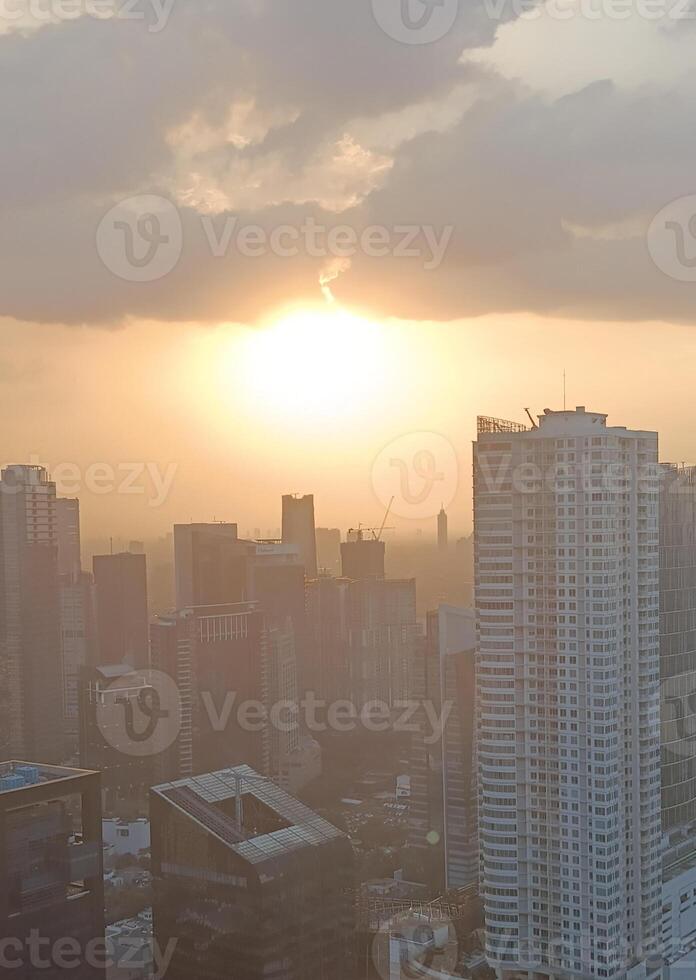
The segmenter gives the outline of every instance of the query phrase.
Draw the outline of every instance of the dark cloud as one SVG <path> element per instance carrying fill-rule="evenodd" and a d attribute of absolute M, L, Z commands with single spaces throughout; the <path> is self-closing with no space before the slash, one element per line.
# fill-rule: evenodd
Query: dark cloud
<path fill-rule="evenodd" d="M 281 224 L 300 228 L 309 217 L 326 226 L 349 224 L 359 233 L 370 225 L 453 227 L 452 237 L 441 265 L 427 271 L 422 258 L 354 256 L 333 287 L 337 297 L 386 315 L 441 319 L 516 309 L 595 318 L 694 318 L 696 287 L 673 282 L 652 265 L 641 230 L 668 200 L 695 192 L 693 129 L 687 125 L 693 90 L 619 89 L 604 80 L 563 99 L 541 98 L 460 60 L 461 51 L 493 42 L 495 24 L 485 17 L 483 4 L 466 3 L 454 28 L 437 44 L 412 46 L 396 43 L 376 26 L 369 2 L 337 0 L 178 0 L 165 30 L 151 34 L 142 22 L 83 20 L 0 37 L 0 129 L 5 136 L 0 165 L 3 194 L 0 227 L 0 315 L 46 322 L 112 324 L 128 316 L 196 320 L 254 320 L 282 302 L 316 299 L 325 255 L 241 257 L 233 246 L 225 258 L 213 257 L 197 207 L 206 181 L 230 195 L 239 171 L 241 210 L 216 215 L 216 229 L 228 218 L 271 232 Z M 117 200 L 143 194 L 179 195 L 183 235 L 183 252 L 175 270 L 153 283 L 124 282 L 105 268 L 95 246 L 98 223 Z M 368 194 L 345 180 L 344 194 L 356 200 L 339 213 L 297 189 L 358 121 L 402 112 L 405 138 L 355 151 L 390 154 L 394 161 Z M 248 102 L 272 124 L 255 141 L 196 141 L 184 160 L 174 134 L 187 124 L 222 131 L 231 105 Z M 408 132 L 408 107 L 447 102 L 456 86 L 476 85 L 478 100 L 439 131 Z M 267 199 L 249 208 L 244 194 L 257 183 Z"/>

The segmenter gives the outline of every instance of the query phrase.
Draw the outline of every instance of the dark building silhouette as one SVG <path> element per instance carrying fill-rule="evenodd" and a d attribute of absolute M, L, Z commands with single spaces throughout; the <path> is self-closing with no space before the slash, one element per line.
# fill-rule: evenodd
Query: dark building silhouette
<path fill-rule="evenodd" d="M 282 543 L 297 546 L 305 572 L 308 578 L 315 578 L 317 574 L 317 552 L 315 528 L 314 503 L 313 495 L 298 496 L 294 495 L 283 495 L 282 500 Z"/>
<path fill-rule="evenodd" d="M 193 607 L 159 618 L 151 627 L 152 667 L 175 679 L 181 700 L 181 731 L 176 741 L 159 761 L 159 770 L 167 780 L 246 762 L 258 769 L 264 768 L 266 725 L 257 715 L 250 725 L 240 724 L 238 709 L 246 702 L 264 703 L 264 673 L 266 669 L 266 628 L 263 614 L 256 603 L 230 603 L 221 605 Z"/>
<path fill-rule="evenodd" d="M 311 657 L 311 664 L 307 676 L 307 690 L 313 691 L 319 699 L 330 703 L 351 698 L 353 691 L 349 635 L 350 595 L 352 580 L 332 577 L 327 575 L 307 582 L 307 610 Z"/>
<path fill-rule="evenodd" d="M 60 608 L 55 485 L 43 467 L 19 465 L 3 469 L 0 484 L 0 746 L 5 757 L 31 758 L 47 763 L 60 761 L 62 756 L 63 716 Z"/>
<path fill-rule="evenodd" d="M 362 532 L 356 532 L 357 536 L 341 544 L 342 576 L 350 579 L 385 578 L 385 543 L 375 538 L 365 538 Z"/>
<path fill-rule="evenodd" d="M 148 752 L 142 755 L 132 751 L 138 747 L 128 743 L 124 723 L 124 712 L 127 701 L 134 706 L 134 716 L 139 718 L 137 702 L 148 698 L 152 704 L 152 686 L 149 671 L 136 671 L 124 662 L 113 665 L 87 666 L 82 668 L 79 680 L 79 754 L 81 767 L 101 771 L 101 782 L 103 809 L 106 814 L 125 813 L 136 815 L 145 812 L 148 791 L 155 780 L 156 755 Z M 171 705 L 163 705 L 164 709 L 171 710 Z"/>
<path fill-rule="evenodd" d="M 442 552 L 446 552 L 448 549 L 448 517 L 443 505 L 438 515 L 437 521 L 438 549 Z"/>
<path fill-rule="evenodd" d="M 99 774 L 72 769 L 6 761 L 0 766 L 0 938 L 11 937 L 12 943 L 3 946 L 3 956 L 13 966 L 5 972 L 18 980 L 63 980 L 68 977 L 78 980 L 104 980 L 104 897 L 102 873 L 102 834 Z M 66 953 L 66 942 L 74 945 L 68 957 L 78 965 L 69 970 L 54 952 Z M 32 952 L 30 940 L 32 934 L 41 938 L 42 946 Z"/>
<path fill-rule="evenodd" d="M 354 874 L 352 846 L 347 836 L 245 765 L 154 787 L 151 794 L 152 863 L 154 882 L 153 918 L 155 940 L 164 948 L 175 938 L 176 947 L 167 975 L 168 980 L 231 980 L 354 980 Z"/>
<path fill-rule="evenodd" d="M 340 575 L 341 569 L 341 533 L 339 529 L 317 528 L 316 533 L 317 561 L 319 571 L 336 576 Z"/>
<path fill-rule="evenodd" d="M 135 668 L 145 668 L 148 664 L 148 616 L 146 556 L 126 552 L 112 555 L 95 556 L 93 560 L 97 633 L 97 657 L 100 664 L 126 663 Z"/>
<path fill-rule="evenodd" d="M 56 502 L 56 532 L 58 552 L 58 570 L 61 577 L 73 579 L 81 574 L 80 504 L 78 499 L 58 498 Z"/>
<path fill-rule="evenodd" d="M 176 592 L 176 607 L 180 609 L 203 605 L 213 605 L 247 600 L 250 595 L 249 566 L 247 558 L 255 552 L 254 543 L 239 538 L 236 524 L 223 523 L 175 525 L 174 530 Z"/>

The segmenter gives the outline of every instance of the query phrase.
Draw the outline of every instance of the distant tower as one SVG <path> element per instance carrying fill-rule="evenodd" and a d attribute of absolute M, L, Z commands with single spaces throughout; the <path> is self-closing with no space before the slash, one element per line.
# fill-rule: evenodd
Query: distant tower
<path fill-rule="evenodd" d="M 314 508 L 314 499 L 313 495 L 300 496 L 296 495 L 284 495 L 282 499 L 282 544 L 293 544 L 298 547 L 307 578 L 314 579 L 317 575 L 316 542 Z"/>
<path fill-rule="evenodd" d="M 443 505 L 437 519 L 438 543 L 438 549 L 442 552 L 446 552 L 448 548 L 448 517 Z"/>
<path fill-rule="evenodd" d="M 133 668 L 144 669 L 149 665 L 149 652 L 146 556 L 126 552 L 120 554 L 93 556 L 93 569 L 95 589 L 98 664 L 111 665 L 126 663 Z"/>

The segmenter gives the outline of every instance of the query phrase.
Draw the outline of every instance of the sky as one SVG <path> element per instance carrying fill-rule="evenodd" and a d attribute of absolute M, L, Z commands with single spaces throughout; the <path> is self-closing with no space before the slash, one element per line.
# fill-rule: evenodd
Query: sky
<path fill-rule="evenodd" d="M 315 492 L 319 525 L 379 525 L 393 496 L 391 521 L 401 533 L 433 527 L 434 514 L 445 503 L 457 534 L 471 529 L 471 448 L 477 413 L 525 420 L 525 412 L 562 407 L 565 369 L 568 403 L 610 413 L 610 422 L 660 431 L 663 459 L 696 461 L 691 408 L 696 306 L 696 134 L 689 122 L 696 88 L 696 11 L 689 0 L 562 0 L 448 0 L 431 11 L 419 0 L 405 0 L 412 23 L 405 28 L 399 0 L 98 0 L 5 0 L 0 5 L 0 208 L 0 409 L 3 462 L 40 461 L 60 476 L 59 490 L 82 499 L 84 534 L 140 538 L 165 533 L 174 521 L 225 519 L 266 532 L 279 526 L 281 492 Z"/>

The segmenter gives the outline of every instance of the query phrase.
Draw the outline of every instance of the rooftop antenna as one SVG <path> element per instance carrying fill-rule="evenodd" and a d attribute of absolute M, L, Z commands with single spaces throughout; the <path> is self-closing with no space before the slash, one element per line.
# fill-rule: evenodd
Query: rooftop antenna
<path fill-rule="evenodd" d="M 564 367 L 563 374 L 563 408 L 566 412 L 566 370 Z"/>

